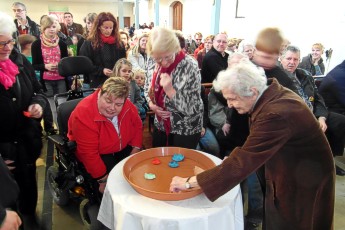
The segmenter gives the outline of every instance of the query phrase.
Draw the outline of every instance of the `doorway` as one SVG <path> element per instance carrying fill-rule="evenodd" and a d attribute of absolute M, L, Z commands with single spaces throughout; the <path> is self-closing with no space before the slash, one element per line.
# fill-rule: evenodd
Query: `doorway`
<path fill-rule="evenodd" d="M 183 11 L 183 7 L 182 3 L 177 1 L 172 4 L 172 12 L 173 28 L 174 30 L 178 30 L 182 31 L 182 23 Z"/>

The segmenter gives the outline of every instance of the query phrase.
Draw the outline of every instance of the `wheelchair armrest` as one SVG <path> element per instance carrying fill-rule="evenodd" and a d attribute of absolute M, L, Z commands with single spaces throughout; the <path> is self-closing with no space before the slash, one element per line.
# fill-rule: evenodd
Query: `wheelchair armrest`
<path fill-rule="evenodd" d="M 54 135 L 48 136 L 48 139 L 52 141 L 55 146 L 62 152 L 66 153 L 75 151 L 76 147 L 76 142 L 74 141 L 70 141 L 66 138 L 61 135 L 58 134 Z"/>
<path fill-rule="evenodd" d="M 52 135 L 48 136 L 48 139 L 52 141 L 54 144 L 62 147 L 65 143 L 66 140 L 65 139 L 62 135 L 56 134 L 54 135 Z"/>

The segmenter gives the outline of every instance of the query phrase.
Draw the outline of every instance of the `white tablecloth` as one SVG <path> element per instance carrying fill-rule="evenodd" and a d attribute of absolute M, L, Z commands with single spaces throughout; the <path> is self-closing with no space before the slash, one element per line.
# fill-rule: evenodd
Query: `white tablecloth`
<path fill-rule="evenodd" d="M 241 191 L 239 185 L 237 186 L 214 202 L 209 201 L 204 194 L 185 200 L 177 201 L 165 201 L 155 200 L 144 196 L 136 192 L 124 178 L 122 170 L 124 164 L 128 157 L 116 165 L 109 175 L 98 216 L 98 220 L 110 229 L 123 230 L 214 230 L 239 230 L 243 229 L 243 211 Z M 216 164 L 220 164 L 221 160 L 211 155 L 204 153 L 210 157 Z"/>

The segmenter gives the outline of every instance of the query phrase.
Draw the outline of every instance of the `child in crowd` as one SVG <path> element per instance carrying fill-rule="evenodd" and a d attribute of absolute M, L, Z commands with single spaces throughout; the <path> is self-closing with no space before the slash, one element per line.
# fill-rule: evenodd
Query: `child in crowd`
<path fill-rule="evenodd" d="M 133 104 L 137 107 L 140 116 L 141 118 L 143 114 L 147 114 L 144 108 L 143 107 L 144 100 L 141 96 L 139 87 L 136 83 L 132 78 L 132 65 L 127 59 L 123 58 L 120 58 L 115 64 L 111 77 L 124 77 L 130 84 L 129 95 L 128 97 Z"/>
<path fill-rule="evenodd" d="M 18 37 L 18 41 L 21 48 L 21 52 L 27 59 L 31 64 L 32 62 L 31 47 L 32 44 L 36 39 L 37 38 L 29 34 L 23 34 Z M 47 136 L 51 135 L 56 134 L 56 130 L 54 129 L 53 122 L 53 115 L 50 106 L 46 106 L 46 107 L 43 112 L 44 130 L 45 131 Z M 42 84 L 39 71 L 35 71 L 37 80 Z M 49 105 L 48 99 L 45 97 L 47 105 Z"/>
<path fill-rule="evenodd" d="M 149 107 L 144 95 L 144 90 L 145 78 L 145 74 L 146 72 L 142 69 L 135 69 L 133 72 L 133 77 L 138 86 L 139 86 L 140 92 L 141 97 L 144 99 L 144 104 L 143 102 L 142 106 L 145 111 L 145 113 L 140 114 L 140 116 L 143 122 L 145 120 L 147 111 L 149 110 Z"/>

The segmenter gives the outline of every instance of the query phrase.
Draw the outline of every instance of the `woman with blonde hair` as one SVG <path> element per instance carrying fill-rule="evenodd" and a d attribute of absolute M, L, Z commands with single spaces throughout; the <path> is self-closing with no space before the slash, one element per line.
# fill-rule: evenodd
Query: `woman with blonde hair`
<path fill-rule="evenodd" d="M 193 58 L 186 54 L 181 50 L 179 41 L 173 30 L 159 27 L 155 27 L 151 32 L 148 40 L 147 49 L 147 53 L 156 61 L 156 67 L 154 72 L 152 78 L 146 78 L 145 87 L 145 91 L 149 92 L 147 99 L 150 108 L 155 114 L 155 124 L 153 136 L 153 147 L 168 146 L 176 146 L 195 149 L 200 138 L 202 128 L 203 106 L 200 93 L 201 85 L 201 78 L 197 62 Z"/>
<path fill-rule="evenodd" d="M 302 60 L 298 67 L 302 69 L 304 69 L 310 72 L 312 75 L 313 76 L 323 75 L 325 72 L 325 67 L 323 62 L 322 55 L 324 51 L 324 46 L 320 43 L 316 43 L 312 45 L 312 52 L 308 55 L 302 58 Z"/>
<path fill-rule="evenodd" d="M 41 19 L 41 32 L 40 38 L 32 43 L 31 51 L 32 53 L 32 64 L 35 70 L 40 71 L 40 78 L 43 82 L 46 88 L 46 93 L 48 97 L 52 97 L 56 94 L 66 92 L 67 90 L 67 86 L 65 78 L 58 73 L 58 64 L 61 59 L 68 56 L 67 45 L 58 37 L 57 33 L 60 29 L 60 25 L 54 17 L 50 16 L 46 16 Z"/>
<path fill-rule="evenodd" d="M 146 33 L 144 33 L 140 35 L 136 44 L 129 53 L 128 56 L 129 61 L 132 63 L 133 67 L 133 69 L 137 69 L 140 68 L 145 70 L 146 69 L 148 56 L 146 51 L 146 47 L 149 35 Z"/>

